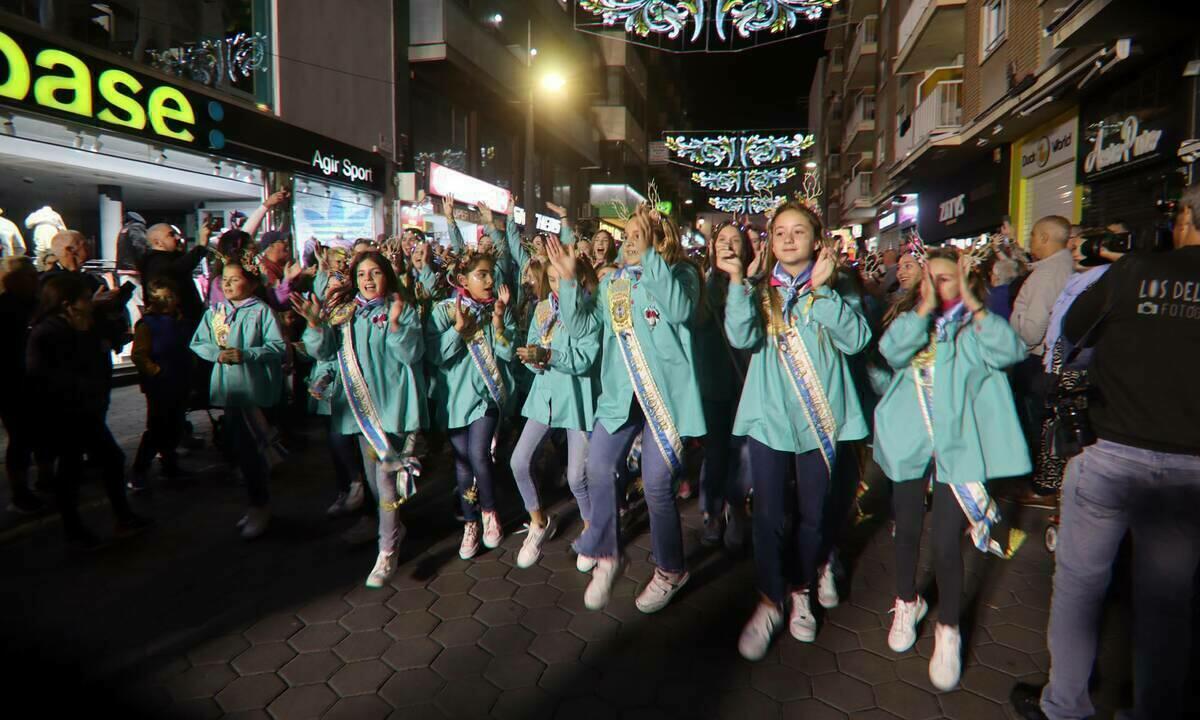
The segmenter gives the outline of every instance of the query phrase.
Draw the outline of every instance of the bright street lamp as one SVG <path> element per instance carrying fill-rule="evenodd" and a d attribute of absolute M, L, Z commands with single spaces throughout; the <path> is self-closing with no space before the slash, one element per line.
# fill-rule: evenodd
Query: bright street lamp
<path fill-rule="evenodd" d="M 542 77 L 541 82 L 542 88 L 547 91 L 556 93 L 560 92 L 566 87 L 567 81 L 565 77 L 561 74 L 556 72 L 550 72 Z"/>
<path fill-rule="evenodd" d="M 817 163 L 813 161 L 808 161 L 804 166 L 808 169 L 816 169 L 817 167 Z"/>

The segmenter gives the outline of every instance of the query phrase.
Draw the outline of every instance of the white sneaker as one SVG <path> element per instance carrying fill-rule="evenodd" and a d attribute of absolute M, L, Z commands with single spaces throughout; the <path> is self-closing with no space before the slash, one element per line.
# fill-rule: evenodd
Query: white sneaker
<path fill-rule="evenodd" d="M 917 639 L 916 627 L 926 614 L 928 610 L 928 604 L 919 595 L 915 601 L 907 602 L 897 597 L 893 608 L 890 612 L 894 615 L 888 638 L 889 647 L 896 653 L 903 653 L 911 649 Z"/>
<path fill-rule="evenodd" d="M 597 566 L 597 560 L 593 557 L 582 555 L 578 555 L 576 565 L 577 570 L 582 573 L 590 573 Z"/>
<path fill-rule="evenodd" d="M 813 642 L 817 634 L 817 623 L 811 608 L 811 601 L 808 590 L 791 592 L 791 611 L 789 621 L 789 631 L 796 640 L 803 642 Z"/>
<path fill-rule="evenodd" d="M 503 538 L 503 533 L 496 511 L 482 511 L 483 525 L 483 545 L 489 549 L 495 549 L 499 546 Z"/>
<path fill-rule="evenodd" d="M 817 593 L 818 602 L 822 608 L 829 609 L 837 607 L 839 603 L 839 597 L 835 580 L 834 563 L 832 558 L 820 568 L 818 580 Z"/>
<path fill-rule="evenodd" d="M 590 610 L 597 611 L 603 609 L 610 600 L 613 585 L 619 575 L 621 567 L 620 559 L 615 558 L 598 559 L 592 573 L 592 578 L 585 591 L 584 598 L 585 607 Z"/>
<path fill-rule="evenodd" d="M 935 626 L 935 645 L 933 655 L 930 661 L 929 670 L 930 681 L 935 688 L 942 691 L 950 691 L 958 685 L 961 673 L 961 638 L 958 628 L 944 625 L 938 622 Z"/>
<path fill-rule="evenodd" d="M 546 526 L 538 526 L 532 523 L 528 527 L 528 533 L 516 560 L 516 566 L 523 569 L 531 567 L 537 563 L 541 556 L 541 547 L 544 542 L 550 540 L 554 535 L 557 529 L 556 518 L 552 515 L 548 515 Z"/>
<path fill-rule="evenodd" d="M 237 523 L 236 527 L 240 530 L 249 522 L 249 513 L 241 517 Z"/>
<path fill-rule="evenodd" d="M 251 508 L 246 515 L 247 521 L 241 528 L 241 537 L 246 540 L 252 540 L 261 536 L 266 532 L 270 519 L 270 513 L 268 509 L 264 507 L 262 508 Z"/>
<path fill-rule="evenodd" d="M 365 496 L 364 490 L 362 482 L 352 482 L 350 488 L 350 490 L 345 500 L 344 506 L 344 510 L 347 514 L 352 513 L 362 508 Z"/>
<path fill-rule="evenodd" d="M 478 553 L 480 546 L 480 527 L 478 522 L 472 521 L 464 523 L 464 530 L 459 553 L 461 559 L 467 560 L 472 558 Z"/>
<path fill-rule="evenodd" d="M 637 598 L 635 604 L 640 611 L 647 614 L 655 613 L 665 608 L 672 598 L 687 582 L 691 576 L 685 572 L 673 581 L 665 572 L 656 568 L 650 582 Z"/>
<path fill-rule="evenodd" d="M 327 509 L 326 513 L 328 517 L 333 518 L 341 516 L 347 513 L 346 502 L 347 504 L 348 493 L 343 492 L 339 492 L 335 500 Z"/>
<path fill-rule="evenodd" d="M 781 612 L 773 605 L 758 602 L 754 612 L 742 631 L 738 643 L 739 653 L 746 659 L 752 661 L 761 660 L 766 654 L 775 635 L 783 624 L 783 617 Z"/>
<path fill-rule="evenodd" d="M 351 545 L 361 545 L 378 541 L 378 531 L 377 518 L 372 517 L 362 516 L 355 525 L 342 534 L 342 540 Z"/>
<path fill-rule="evenodd" d="M 388 581 L 395 571 L 394 553 L 384 553 L 380 552 L 374 567 L 366 581 L 366 587 L 371 588 L 381 588 Z"/>

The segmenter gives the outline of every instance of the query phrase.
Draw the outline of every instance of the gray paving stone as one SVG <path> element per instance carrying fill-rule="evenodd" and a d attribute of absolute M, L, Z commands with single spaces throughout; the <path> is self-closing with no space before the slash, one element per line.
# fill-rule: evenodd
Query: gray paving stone
<path fill-rule="evenodd" d="M 196 666 L 208 664 L 222 664 L 227 663 L 251 646 L 249 642 L 240 635 L 229 635 L 207 641 L 188 652 L 188 658 L 192 665 Z"/>
<path fill-rule="evenodd" d="M 521 625 L 538 634 L 547 633 L 567 629 L 572 617 L 568 612 L 556 607 L 539 607 L 527 609 L 520 621 Z"/>
<path fill-rule="evenodd" d="M 471 595 L 482 601 L 495 601 L 511 598 L 516 592 L 519 586 L 508 580 L 501 577 L 480 580 L 476 582 L 470 591 Z"/>
<path fill-rule="evenodd" d="M 454 685 L 463 679 L 481 675 L 486 669 L 492 658 L 490 654 L 480 648 L 473 646 L 464 646 L 443 649 L 438 655 L 431 668 Z"/>
<path fill-rule="evenodd" d="M 303 607 L 297 612 L 297 616 L 304 622 L 309 624 L 334 622 L 351 610 L 351 606 L 339 597 L 333 596 L 319 599 Z"/>
<path fill-rule="evenodd" d="M 386 606 L 394 612 L 400 614 L 416 611 L 427 610 L 437 598 L 435 594 L 423 587 L 400 590 L 387 600 Z"/>
<path fill-rule="evenodd" d="M 788 642 L 781 638 L 776 641 L 781 662 L 792 668 L 811 676 L 837 671 L 836 655 L 820 646 L 808 643 Z"/>
<path fill-rule="evenodd" d="M 548 664 L 539 679 L 539 686 L 552 695 L 562 697 L 577 697 L 593 693 L 599 680 L 599 674 L 593 669 L 577 661 Z"/>
<path fill-rule="evenodd" d="M 525 569 L 513 568 L 506 574 L 506 578 L 518 586 L 531 586 L 544 584 L 550 575 L 550 570 L 538 565 Z"/>
<path fill-rule="evenodd" d="M 364 585 L 360 584 L 344 595 L 344 600 L 351 605 L 355 607 L 359 607 L 383 604 L 396 592 L 389 586 L 385 586 L 381 588 L 369 588 Z"/>
<path fill-rule="evenodd" d="M 968 691 L 958 690 L 948 693 L 943 693 L 937 697 L 942 709 L 943 716 L 952 720 L 1007 720 L 1007 715 L 1005 709 L 998 705 Z"/>
<path fill-rule="evenodd" d="M 849 604 L 843 603 L 828 612 L 827 620 L 843 628 L 856 632 L 877 629 L 882 626 L 879 614 Z"/>
<path fill-rule="evenodd" d="M 816 699 L 810 699 L 788 703 L 782 706 L 781 711 L 782 720 L 845 720 L 847 716 L 840 711 Z"/>
<path fill-rule="evenodd" d="M 528 654 L 493 657 L 484 673 L 484 677 L 490 682 L 502 690 L 536 686 L 546 665 Z"/>
<path fill-rule="evenodd" d="M 172 678 L 167 684 L 167 689 L 170 694 L 177 702 L 189 700 L 213 697 L 237 677 L 236 673 L 223 663 L 193 667 Z"/>
<path fill-rule="evenodd" d="M 471 596 L 463 594 L 440 597 L 430 608 L 429 612 L 443 620 L 468 617 L 472 615 L 482 602 Z"/>
<path fill-rule="evenodd" d="M 466 571 L 467 575 L 477 580 L 481 580 L 498 578 L 502 578 L 512 569 L 508 565 L 498 562 L 478 562 L 471 565 Z"/>
<path fill-rule="evenodd" d="M 299 655 L 282 667 L 279 674 L 289 685 L 294 686 L 323 683 L 330 677 L 343 665 L 343 661 L 330 651 L 319 651 Z"/>
<path fill-rule="evenodd" d="M 551 696 L 539 688 L 533 687 L 521 687 L 501 692 L 491 710 L 491 716 L 500 720 L 546 720 L 553 717 L 555 702 Z"/>
<path fill-rule="evenodd" d="M 341 697 L 375 693 L 388 678 L 393 674 L 393 670 L 380 660 L 373 659 L 364 661 L 350 663 L 342 667 L 328 682 L 329 686 Z"/>
<path fill-rule="evenodd" d="M 715 717 L 725 720 L 745 720 L 749 718 L 761 718 L 765 720 L 777 720 L 780 715 L 779 705 L 762 694 L 750 688 L 743 688 L 727 692 L 721 692 L 716 701 L 716 710 Z"/>
<path fill-rule="evenodd" d="M 584 641 L 566 632 L 551 632 L 543 634 L 539 634 L 530 645 L 529 652 L 548 664 L 570 661 L 578 659 L 584 647 Z"/>
<path fill-rule="evenodd" d="M 840 671 L 871 685 L 877 685 L 892 681 L 897 678 L 892 662 L 867 650 L 855 650 L 838 654 L 837 658 Z"/>
<path fill-rule="evenodd" d="M 487 629 L 471 617 L 443 621 L 430 635 L 432 639 L 447 647 L 474 645 Z"/>
<path fill-rule="evenodd" d="M 1015 677 L 1020 677 L 1038 672 L 1038 668 L 1029 655 L 1005 646 L 997 644 L 991 644 L 973 649 L 982 664 Z"/>
<path fill-rule="evenodd" d="M 431 670 L 423 667 L 396 672 L 389 677 L 379 691 L 380 696 L 396 708 L 432 703 L 441 689 L 447 681 Z"/>
<path fill-rule="evenodd" d="M 615 636 L 620 628 L 620 624 L 614 619 L 602 613 L 589 612 L 573 617 L 566 629 L 586 642 L 595 641 Z"/>
<path fill-rule="evenodd" d="M 505 626 L 489 628 L 480 638 L 478 644 L 494 656 L 521 655 L 527 651 L 534 638 L 534 634 L 524 627 L 517 625 L 507 625 Z"/>
<path fill-rule="evenodd" d="M 384 628 L 384 632 L 397 641 L 426 636 L 440 623 L 440 619 L 425 611 L 418 611 L 396 615 Z"/>
<path fill-rule="evenodd" d="M 849 676 L 838 673 L 830 673 L 812 677 L 814 697 L 847 713 L 852 713 L 868 709 L 875 705 L 875 700 L 870 686 Z"/>
<path fill-rule="evenodd" d="M 518 603 L 528 608 L 546 607 L 554 605 L 562 593 L 558 590 L 548 585 L 541 584 L 522 587 L 513 595 L 513 599 Z"/>
<path fill-rule="evenodd" d="M 241 675 L 248 675 L 266 672 L 275 672 L 296 656 L 296 652 L 285 642 L 273 642 L 252 646 L 233 660 L 232 664 L 234 669 Z"/>
<path fill-rule="evenodd" d="M 456 718 L 484 718 L 489 716 L 490 712 L 500 693 L 494 685 L 479 677 L 469 677 L 449 684 L 442 689 L 437 696 L 436 703 L 448 716 Z"/>
<path fill-rule="evenodd" d="M 807 676 L 788 666 L 772 663 L 759 663 L 751 670 L 751 687 L 777 702 L 783 703 L 811 697 L 811 682 Z"/>
<path fill-rule="evenodd" d="M 338 698 L 326 685 L 308 685 L 287 689 L 266 707 L 270 715 L 278 720 L 284 720 L 318 718 L 333 705 Z"/>
<path fill-rule="evenodd" d="M 170 713 L 184 720 L 215 720 L 223 715 L 221 708 L 210 696 L 186 701 L 172 705 Z"/>
<path fill-rule="evenodd" d="M 429 590 L 442 597 L 466 593 L 472 588 L 476 581 L 475 579 L 465 574 L 452 574 L 450 575 L 441 575 L 435 579 L 427 586 Z"/>
<path fill-rule="evenodd" d="M 426 637 L 418 637 L 392 643 L 383 654 L 382 660 L 397 671 L 426 667 L 432 663 L 444 649 L 441 645 Z"/>
<path fill-rule="evenodd" d="M 517 624 L 526 612 L 527 608 L 509 599 L 496 601 L 485 602 L 472 614 L 475 619 L 490 627 L 499 627 Z"/>
<path fill-rule="evenodd" d="M 260 674 L 235 679 L 216 695 L 215 699 L 226 713 L 265 708 L 288 687 L 276 674 Z"/>
<path fill-rule="evenodd" d="M 876 686 L 874 690 L 876 702 L 879 707 L 898 717 L 908 720 L 930 720 L 940 717 L 941 710 L 934 695 L 901 681 L 895 681 Z"/>
<path fill-rule="evenodd" d="M 279 614 L 265 617 L 257 622 L 249 629 L 242 634 L 252 644 L 272 643 L 285 641 L 305 625 L 299 618 L 292 614 Z"/>
<path fill-rule="evenodd" d="M 339 699 L 323 717 L 327 720 L 382 720 L 390 715 L 392 711 L 392 707 L 376 695 L 362 695 L 353 697 Z"/>
<path fill-rule="evenodd" d="M 303 653 L 331 649 L 350 633 L 336 623 L 322 623 L 307 626 L 291 637 L 287 642 L 298 652 Z"/>
<path fill-rule="evenodd" d="M 423 705 L 408 706 L 394 710 L 388 717 L 388 720 L 450 720 L 448 715 L 441 709 L 433 703 L 421 704 Z"/>

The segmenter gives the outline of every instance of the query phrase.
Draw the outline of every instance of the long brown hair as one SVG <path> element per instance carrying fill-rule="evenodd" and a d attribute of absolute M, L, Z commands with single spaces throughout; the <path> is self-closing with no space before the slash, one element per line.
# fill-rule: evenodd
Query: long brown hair
<path fill-rule="evenodd" d="M 415 303 L 415 297 L 411 288 L 399 282 L 391 262 L 380 252 L 376 250 L 371 250 L 360 253 L 353 258 L 347 274 L 347 282 L 335 291 L 329 305 L 336 306 L 353 301 L 358 294 L 357 281 L 357 270 L 363 262 L 370 261 L 376 264 L 382 271 L 385 283 L 385 289 L 381 294 L 381 298 L 387 298 L 394 293 L 400 294 L 402 301 L 407 304 Z"/>
<path fill-rule="evenodd" d="M 920 301 L 921 290 L 924 280 L 924 275 L 921 280 L 903 294 L 886 312 L 883 319 L 883 328 L 885 331 L 897 317 L 916 308 Z M 937 247 L 927 249 L 925 262 L 922 266 L 922 274 L 926 273 L 929 262 L 936 259 L 946 260 L 956 264 L 961 254 L 955 247 Z M 968 279 L 971 291 L 981 302 L 987 299 L 987 284 L 978 266 L 970 272 Z"/>
<path fill-rule="evenodd" d="M 764 262 L 760 269 L 763 292 L 769 292 L 770 312 L 778 314 L 782 311 L 781 301 L 777 294 L 769 291 L 770 287 L 769 282 L 777 261 L 773 249 L 774 228 L 781 215 L 786 212 L 793 211 L 800 213 L 810 224 L 813 236 L 811 262 L 815 263 L 821 249 L 826 242 L 823 225 L 818 215 L 808 207 L 796 201 L 787 201 L 776 207 L 768 225 L 764 251 L 765 255 Z M 772 318 L 764 316 L 764 321 L 769 325 Z"/>

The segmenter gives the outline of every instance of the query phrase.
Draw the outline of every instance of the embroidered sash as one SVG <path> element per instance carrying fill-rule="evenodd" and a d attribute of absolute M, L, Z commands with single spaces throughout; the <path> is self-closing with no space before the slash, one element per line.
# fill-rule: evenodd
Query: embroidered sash
<path fill-rule="evenodd" d="M 1009 545 L 1007 549 L 991 536 L 992 528 L 1002 520 L 996 502 L 990 496 L 982 482 L 948 484 L 969 523 L 972 542 L 979 551 L 993 554 L 1006 559 L 1011 558 L 1024 540 L 1025 533 L 1017 529 L 1010 529 Z M 914 357 L 912 364 L 919 405 L 926 428 L 932 444 L 934 438 L 933 421 L 934 368 L 936 356 L 936 344 L 931 342 L 931 346 Z"/>
<path fill-rule="evenodd" d="M 507 393 L 500 370 L 491 346 L 482 328 L 477 328 L 475 333 L 467 342 L 467 348 L 474 365 L 484 381 L 491 399 L 498 407 L 503 408 L 507 398 Z"/>
<path fill-rule="evenodd" d="M 342 324 L 342 346 L 338 352 L 338 365 L 347 402 L 356 423 L 384 469 L 389 472 L 394 472 L 402 468 L 402 457 L 392 446 L 372 398 L 360 365 L 354 345 L 353 321 Z M 409 492 L 400 493 L 400 498 L 407 499 Z M 402 489 L 398 485 L 398 493 Z"/>
<path fill-rule="evenodd" d="M 239 305 L 227 300 L 213 306 L 210 318 L 210 325 L 214 340 L 219 348 L 226 349 L 232 325 L 240 309 L 256 306 L 260 301 L 255 297 L 251 296 Z"/>
<path fill-rule="evenodd" d="M 637 399 L 663 458 L 675 474 L 682 468 L 683 456 L 682 441 L 662 395 L 655 382 L 633 326 L 632 283 L 626 268 L 615 272 L 609 287 L 609 310 L 612 327 L 626 368 Z"/>
<path fill-rule="evenodd" d="M 836 457 L 837 423 L 825 392 L 808 351 L 794 324 L 785 319 L 781 308 L 775 306 L 771 299 L 773 291 L 769 285 L 761 294 L 763 310 L 768 318 L 768 334 L 789 377 L 793 390 L 803 409 L 828 469 L 832 473 Z"/>
<path fill-rule="evenodd" d="M 556 298 L 552 295 L 547 300 L 538 304 L 534 313 L 534 319 L 539 329 L 539 344 L 543 347 L 550 347 L 559 317 L 558 304 Z"/>

